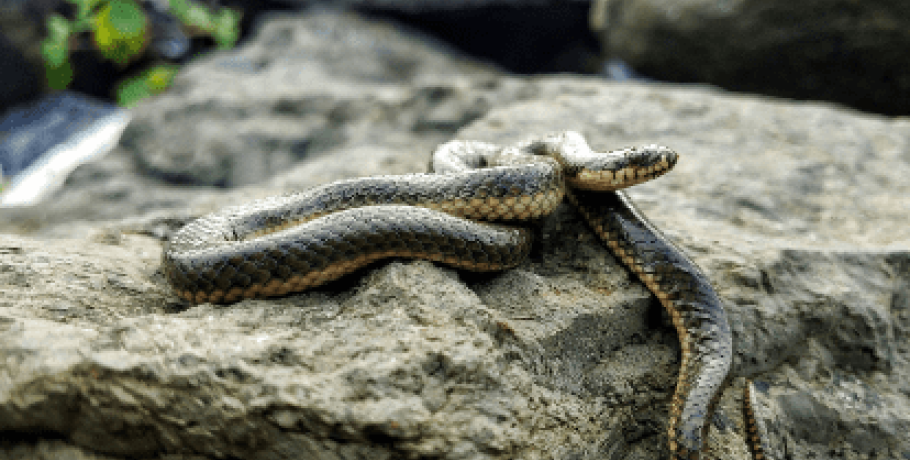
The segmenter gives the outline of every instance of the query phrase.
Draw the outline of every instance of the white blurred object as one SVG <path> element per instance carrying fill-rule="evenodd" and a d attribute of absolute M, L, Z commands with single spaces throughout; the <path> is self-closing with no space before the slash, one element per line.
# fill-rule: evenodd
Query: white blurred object
<path fill-rule="evenodd" d="M 0 196 L 0 207 L 33 206 L 61 187 L 70 173 L 79 165 L 107 154 L 118 142 L 131 117 L 129 111 L 112 105 L 98 102 L 77 94 L 65 92 L 51 95 L 29 107 L 15 111 L 0 121 L 0 163 L 12 164 L 11 175 Z"/>
<path fill-rule="evenodd" d="M 642 81 L 648 80 L 635 72 L 633 68 L 624 61 L 616 58 L 611 58 L 605 62 L 601 73 L 608 78 L 619 81 L 635 80 Z"/>

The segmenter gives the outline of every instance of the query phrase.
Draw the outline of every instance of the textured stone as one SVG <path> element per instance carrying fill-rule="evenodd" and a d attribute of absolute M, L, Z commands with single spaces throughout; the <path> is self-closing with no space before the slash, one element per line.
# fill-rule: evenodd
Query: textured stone
<path fill-rule="evenodd" d="M 877 113 L 910 114 L 910 100 L 906 96 L 910 88 L 910 59 L 905 51 L 910 47 L 910 4 L 899 1 L 811 0 L 797 2 L 785 0 L 690 0 L 683 2 L 669 2 L 662 0 L 596 0 L 592 8 L 591 20 L 606 55 L 624 60 L 646 76 L 670 81 L 711 83 L 728 89 L 801 99 L 830 100 Z"/>

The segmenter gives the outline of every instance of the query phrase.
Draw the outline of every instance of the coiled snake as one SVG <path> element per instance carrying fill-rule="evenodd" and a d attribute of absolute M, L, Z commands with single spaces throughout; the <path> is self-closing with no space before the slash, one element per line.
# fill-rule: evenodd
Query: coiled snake
<path fill-rule="evenodd" d="M 394 257 L 421 258 L 475 271 L 504 270 L 520 264 L 530 250 L 531 232 L 524 228 L 478 221 L 524 221 L 549 215 L 566 196 L 612 252 L 655 294 L 669 313 L 681 342 L 682 360 L 670 414 L 668 437 L 673 459 L 698 459 L 705 447 L 708 427 L 732 363 L 732 336 L 723 306 L 706 275 L 636 209 L 627 196 L 618 189 L 649 180 L 672 169 L 678 154 L 664 147 L 651 146 L 604 153 L 593 153 L 579 133 L 567 132 L 503 149 L 488 143 L 452 141 L 437 148 L 432 166 L 436 174 L 367 177 L 328 184 L 302 193 L 266 199 L 216 212 L 191 223 L 174 234 L 164 250 L 162 269 L 179 297 L 190 302 L 230 303 L 244 298 L 278 296 L 324 284 L 379 259 Z M 753 442 L 753 453 L 760 458 L 760 447 Z"/>

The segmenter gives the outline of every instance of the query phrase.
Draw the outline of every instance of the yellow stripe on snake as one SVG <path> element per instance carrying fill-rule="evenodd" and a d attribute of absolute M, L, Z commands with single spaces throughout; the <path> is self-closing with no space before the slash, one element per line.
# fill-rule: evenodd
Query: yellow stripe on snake
<path fill-rule="evenodd" d="M 244 298 L 280 296 L 322 285 L 378 260 L 393 257 L 421 258 L 473 271 L 495 271 L 513 268 L 525 259 L 531 247 L 531 232 L 523 227 L 490 222 L 520 222 L 547 216 L 567 197 L 609 249 L 656 295 L 671 317 L 680 341 L 683 357 L 671 407 L 668 434 L 672 459 L 700 459 L 706 445 L 707 431 L 732 363 L 732 336 L 722 302 L 701 270 L 639 212 L 621 189 L 663 175 L 677 163 L 677 153 L 656 145 L 602 153 L 593 152 L 579 133 L 567 132 L 505 148 L 482 142 L 452 141 L 437 148 L 431 165 L 435 173 L 360 178 L 333 183 L 295 194 L 270 198 L 217 212 L 190 223 L 175 234 L 164 249 L 163 271 L 179 297 L 190 302 L 230 303 Z"/>

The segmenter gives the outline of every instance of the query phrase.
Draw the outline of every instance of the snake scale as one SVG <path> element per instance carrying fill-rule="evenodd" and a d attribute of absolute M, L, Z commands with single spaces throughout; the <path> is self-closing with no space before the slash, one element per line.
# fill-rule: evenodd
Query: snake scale
<path fill-rule="evenodd" d="M 620 189 L 664 174 L 676 164 L 679 155 L 669 149 L 654 145 L 595 154 L 580 134 L 570 131 L 505 148 L 482 142 L 454 141 L 441 145 L 433 154 L 432 173 L 360 178 L 332 183 L 300 193 L 270 198 L 219 211 L 192 222 L 176 232 L 164 248 L 163 271 L 179 297 L 190 302 L 230 303 L 245 298 L 279 296 L 324 284 L 378 260 L 391 257 L 422 258 L 473 271 L 500 271 L 521 264 L 530 250 L 532 234 L 527 228 L 494 222 L 526 221 L 549 215 L 565 197 L 576 207 L 606 246 L 656 295 L 670 316 L 680 339 L 682 359 L 668 425 L 669 448 L 673 459 L 702 459 L 710 423 L 732 363 L 732 336 L 722 303 L 702 270 L 642 215 Z M 744 407 L 748 428 L 755 428 L 748 383 Z M 755 458 L 762 459 L 762 448 L 754 435 L 749 444 Z"/>

